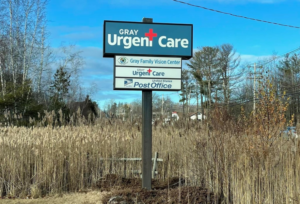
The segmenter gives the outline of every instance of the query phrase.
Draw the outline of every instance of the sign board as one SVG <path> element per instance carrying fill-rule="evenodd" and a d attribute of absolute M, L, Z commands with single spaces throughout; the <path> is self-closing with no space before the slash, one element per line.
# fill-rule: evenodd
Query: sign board
<path fill-rule="evenodd" d="M 177 79 L 181 79 L 181 69 L 165 68 L 158 68 L 132 67 L 116 67 L 115 70 L 115 77 L 127 77 L 146 78 L 160 78 Z"/>
<path fill-rule="evenodd" d="M 103 57 L 113 57 L 116 55 L 153 56 L 157 56 L 180 57 L 184 59 L 191 59 L 193 52 L 193 24 L 177 24 L 155 23 L 128 22 L 120 21 L 104 21 L 104 26 Z"/>
<path fill-rule="evenodd" d="M 114 90 L 144 90 L 167 91 L 176 91 L 181 90 L 181 80 L 182 62 L 181 58 L 170 57 L 166 57 L 132 56 L 119 56 L 115 56 L 114 79 Z"/>
<path fill-rule="evenodd" d="M 158 90 L 171 91 L 180 90 L 181 88 L 181 79 L 174 80 L 172 79 L 154 79 L 126 78 L 115 78 L 114 83 L 114 88 L 118 90 L 122 89 L 129 90 L 151 90 L 160 91 Z"/>
<path fill-rule="evenodd" d="M 115 56 L 115 66 L 129 66 L 148 67 L 169 67 L 180 68 L 183 66 L 181 65 L 182 61 L 181 58 L 159 57 L 139 56 L 140 57 L 134 56 Z"/>

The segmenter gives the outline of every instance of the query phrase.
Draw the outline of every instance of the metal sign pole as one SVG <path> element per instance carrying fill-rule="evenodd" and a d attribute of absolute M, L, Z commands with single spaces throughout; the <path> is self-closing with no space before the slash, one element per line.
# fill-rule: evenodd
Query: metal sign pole
<path fill-rule="evenodd" d="M 151 183 L 152 155 L 152 91 L 147 90 L 143 90 L 142 93 L 142 188 L 146 188 L 147 190 L 151 190 Z"/>
<path fill-rule="evenodd" d="M 144 188 L 148 190 L 151 190 L 151 176 L 152 162 L 152 90 L 142 90 L 142 188 Z M 143 18 L 143 22 L 146 23 L 151 23 L 154 21 L 150 18 Z"/>

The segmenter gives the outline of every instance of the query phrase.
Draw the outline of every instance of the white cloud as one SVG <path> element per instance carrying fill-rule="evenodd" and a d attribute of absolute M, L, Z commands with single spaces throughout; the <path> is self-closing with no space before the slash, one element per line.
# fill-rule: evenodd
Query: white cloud
<path fill-rule="evenodd" d="M 62 38 L 69 40 L 87 40 L 94 39 L 98 37 L 100 37 L 94 33 L 90 33 L 82 32 L 80 33 L 73 33 L 62 35 Z"/>
<path fill-rule="evenodd" d="M 266 60 L 271 58 L 273 56 L 271 55 L 260 56 L 254 55 L 240 54 L 241 62 L 242 63 L 252 63 Z"/>
<path fill-rule="evenodd" d="M 101 40 L 103 36 L 103 30 L 102 26 L 91 27 L 87 26 L 50 26 L 49 28 L 51 35 L 51 37 L 55 39 L 56 40 L 78 41 L 93 40 Z"/>
<path fill-rule="evenodd" d="M 111 99 L 115 100 L 117 102 L 123 102 L 129 103 L 135 101 L 140 100 L 142 96 L 141 91 L 110 91 L 106 92 L 102 91 L 97 95 L 99 99 L 95 99 L 100 107 L 100 108 L 104 108 L 104 106 L 105 102 Z"/>

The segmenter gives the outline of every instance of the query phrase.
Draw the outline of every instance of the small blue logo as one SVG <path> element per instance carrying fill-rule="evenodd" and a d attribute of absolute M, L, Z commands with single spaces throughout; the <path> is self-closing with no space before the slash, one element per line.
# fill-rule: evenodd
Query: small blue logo
<path fill-rule="evenodd" d="M 128 63 L 128 59 L 125 57 L 120 57 L 118 60 L 119 63 L 122 64 L 127 64 Z"/>
<path fill-rule="evenodd" d="M 124 86 L 127 87 L 132 87 L 133 81 L 133 79 L 124 79 Z"/>

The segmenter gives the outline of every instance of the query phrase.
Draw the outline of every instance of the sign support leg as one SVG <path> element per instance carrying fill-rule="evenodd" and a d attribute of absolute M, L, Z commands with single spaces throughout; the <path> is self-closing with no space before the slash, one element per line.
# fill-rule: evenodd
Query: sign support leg
<path fill-rule="evenodd" d="M 144 188 L 148 190 L 151 190 L 152 165 L 152 91 L 150 90 L 143 90 L 142 93 L 142 188 Z"/>
<path fill-rule="evenodd" d="M 152 166 L 152 90 L 143 90 L 142 93 L 142 188 L 144 188 L 148 190 L 151 190 Z M 145 23 L 152 23 L 154 19 L 150 18 L 143 18 L 142 22 Z"/>

